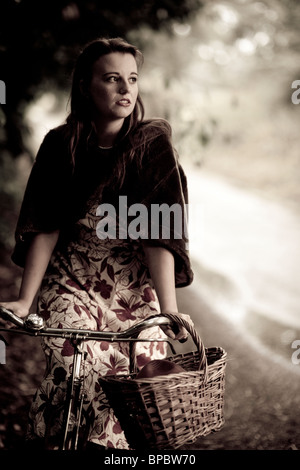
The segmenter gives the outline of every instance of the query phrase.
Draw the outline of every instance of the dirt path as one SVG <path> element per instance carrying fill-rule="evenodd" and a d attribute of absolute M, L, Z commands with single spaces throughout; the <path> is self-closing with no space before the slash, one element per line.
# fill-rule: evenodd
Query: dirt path
<path fill-rule="evenodd" d="M 300 365 L 294 365 L 290 362 L 274 358 L 273 354 L 257 348 L 258 344 L 249 337 L 246 332 L 212 312 L 203 302 L 197 292 L 196 286 L 184 289 L 179 295 L 179 302 L 181 310 L 190 313 L 201 336 L 205 346 L 221 346 L 227 351 L 228 357 L 226 372 L 225 415 L 226 423 L 222 430 L 217 433 L 199 439 L 196 443 L 184 447 L 187 449 L 230 450 L 300 450 L 300 397 L 299 393 L 300 381 Z"/>

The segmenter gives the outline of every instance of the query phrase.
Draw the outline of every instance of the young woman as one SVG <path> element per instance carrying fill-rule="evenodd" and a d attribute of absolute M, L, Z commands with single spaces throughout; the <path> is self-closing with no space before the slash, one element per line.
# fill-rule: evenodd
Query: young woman
<path fill-rule="evenodd" d="M 163 312 L 177 312 L 175 287 L 190 285 L 193 276 L 186 247 L 185 229 L 178 237 L 181 228 L 169 222 L 169 236 L 163 236 L 163 222 L 159 224 L 159 235 L 151 238 L 151 208 L 163 204 L 169 207 L 175 205 L 184 211 L 187 193 L 185 176 L 172 148 L 170 125 L 162 120 L 143 120 L 143 106 L 138 90 L 138 75 L 143 56 L 138 49 L 119 38 L 96 40 L 87 45 L 79 56 L 74 72 L 69 115 L 65 124 L 49 132 L 42 142 L 27 185 L 16 231 L 16 244 L 12 260 L 24 268 L 23 278 L 18 301 L 1 303 L 21 317 L 26 316 L 39 289 L 38 310 L 49 326 L 121 331 L 151 314 Z M 89 428 L 89 442 L 106 447 L 126 449 L 128 445 L 121 428 L 98 383 L 99 374 L 128 373 L 128 343 L 112 344 L 89 341 L 86 345 L 87 356 L 85 369 L 88 398 L 84 412 Z M 43 345 L 47 361 L 45 377 L 34 398 L 30 413 L 28 440 L 41 440 L 46 448 L 56 448 L 61 423 L 66 384 L 72 362 L 72 347 L 68 340 L 45 339 Z M 151 359 L 165 357 L 165 343 L 143 343 L 137 347 L 138 363 L 140 368 Z M 143 333 L 143 337 L 164 337 L 164 333 L 178 340 L 186 339 L 187 333 L 182 327 L 176 332 L 169 329 L 163 331 L 157 327 Z M 144 208 L 147 215 L 139 225 L 135 223 L 134 237 L 127 229 L 134 220 L 134 203 Z M 115 221 L 108 218 L 104 208 L 114 208 Z M 124 204 L 120 211 L 120 200 Z"/>

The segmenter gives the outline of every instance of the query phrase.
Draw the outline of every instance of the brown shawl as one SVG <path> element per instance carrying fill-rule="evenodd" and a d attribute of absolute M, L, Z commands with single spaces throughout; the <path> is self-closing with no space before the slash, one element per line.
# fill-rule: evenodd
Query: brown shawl
<path fill-rule="evenodd" d="M 151 220 L 151 206 L 165 204 L 169 207 L 175 204 L 180 206 L 184 215 L 187 201 L 187 183 L 185 174 L 178 162 L 169 139 L 166 135 L 160 135 L 151 142 L 144 154 L 141 169 L 133 163 L 128 166 L 124 183 L 120 189 L 112 191 L 109 182 L 116 156 L 114 151 L 100 150 L 92 139 L 82 154 L 73 171 L 67 143 L 64 137 L 63 126 L 50 131 L 44 139 L 39 150 L 28 181 L 15 233 L 16 243 L 11 259 L 19 266 L 24 266 L 26 254 L 33 235 L 40 232 L 50 232 L 59 228 L 65 239 L 67 239 L 74 225 L 85 213 L 91 200 L 96 196 L 99 203 L 108 202 L 117 207 L 119 195 L 126 195 L 129 206 L 136 203 L 142 204 L 147 208 L 149 216 L 148 227 L 150 234 Z M 143 240 L 143 242 L 155 246 L 163 246 L 174 254 L 176 287 L 182 287 L 190 284 L 193 278 L 187 246 L 188 241 L 183 225 L 181 228 L 182 236 L 177 238 L 178 225 L 171 224 L 168 239 L 162 235 L 162 225 L 159 229 L 159 238 Z"/>

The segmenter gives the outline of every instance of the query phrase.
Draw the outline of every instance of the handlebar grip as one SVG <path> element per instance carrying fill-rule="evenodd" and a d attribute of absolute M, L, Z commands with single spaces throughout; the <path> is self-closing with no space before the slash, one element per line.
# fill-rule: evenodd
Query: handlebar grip
<path fill-rule="evenodd" d="M 0 307 L 0 316 L 5 320 L 7 320 L 19 327 L 23 328 L 24 326 L 24 322 L 21 318 L 16 315 L 11 311 L 3 307 Z"/>

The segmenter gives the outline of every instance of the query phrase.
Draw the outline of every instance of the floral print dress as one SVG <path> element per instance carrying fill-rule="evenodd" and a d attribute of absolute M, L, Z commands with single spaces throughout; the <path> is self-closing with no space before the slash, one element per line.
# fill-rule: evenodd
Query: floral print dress
<path fill-rule="evenodd" d="M 53 255 L 41 289 L 39 300 L 39 312 L 45 319 L 48 326 L 59 328 L 77 328 L 117 332 L 128 328 L 135 323 L 152 314 L 159 313 L 158 301 L 145 264 L 141 244 L 133 240 L 100 240 L 96 235 L 96 225 L 100 218 L 95 216 L 97 207 L 92 207 L 85 217 L 77 222 L 77 236 L 69 243 L 66 252 L 57 250 Z M 86 423 L 89 427 L 88 440 L 106 447 L 127 449 L 128 445 L 123 432 L 99 384 L 99 375 L 124 374 L 129 373 L 129 346 L 127 342 L 113 343 L 94 341 L 87 341 L 83 347 L 87 353 L 84 370 L 86 398 L 83 412 Z M 35 395 L 30 414 L 28 439 L 45 438 L 49 446 L 55 448 L 62 423 L 67 381 L 72 369 L 73 347 L 68 339 L 51 338 L 46 337 L 42 342 L 47 361 L 47 368 L 45 377 Z M 165 342 L 139 342 L 136 349 L 139 368 L 151 359 L 165 357 Z M 165 337 L 160 328 L 154 327 L 142 332 L 140 337 Z"/>

